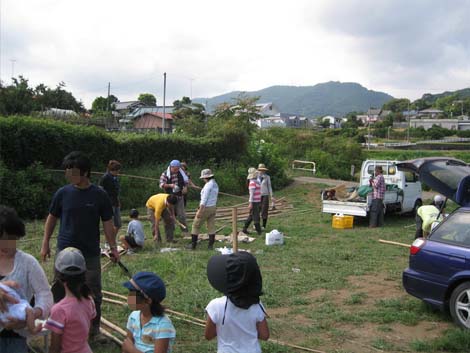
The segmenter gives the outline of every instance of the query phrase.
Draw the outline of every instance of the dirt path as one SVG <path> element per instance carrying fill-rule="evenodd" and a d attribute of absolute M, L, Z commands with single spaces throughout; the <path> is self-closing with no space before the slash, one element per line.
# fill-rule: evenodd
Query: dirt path
<path fill-rule="evenodd" d="M 305 184 L 313 183 L 318 184 L 325 184 L 329 186 L 334 186 L 342 184 L 344 184 L 348 187 L 350 187 L 358 185 L 358 183 L 357 182 L 338 180 L 332 179 L 328 179 L 313 177 L 300 176 L 298 177 L 294 177 L 294 183 Z M 424 200 L 430 200 L 437 194 L 436 192 L 428 191 L 423 191 L 422 193 Z"/>

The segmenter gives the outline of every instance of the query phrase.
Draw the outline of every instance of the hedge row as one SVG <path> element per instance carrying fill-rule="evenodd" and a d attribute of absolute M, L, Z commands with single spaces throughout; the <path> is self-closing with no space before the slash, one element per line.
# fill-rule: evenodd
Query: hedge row
<path fill-rule="evenodd" d="M 113 135 L 94 127 L 76 126 L 57 121 L 38 119 L 27 117 L 1 117 L 0 122 L 0 158 L 10 169 L 24 169 L 36 162 L 40 162 L 47 167 L 59 167 L 64 156 L 74 150 L 80 150 L 87 154 L 92 161 L 94 168 L 101 168 L 111 159 L 118 159 L 127 166 L 136 166 L 153 163 L 166 163 L 174 158 L 189 161 L 193 163 L 211 161 L 219 162 L 223 160 L 238 160 L 246 151 L 246 142 L 242 135 L 232 134 L 224 134 L 226 139 L 202 139 L 186 138 L 179 136 L 164 136 L 149 134 L 119 134 Z"/>

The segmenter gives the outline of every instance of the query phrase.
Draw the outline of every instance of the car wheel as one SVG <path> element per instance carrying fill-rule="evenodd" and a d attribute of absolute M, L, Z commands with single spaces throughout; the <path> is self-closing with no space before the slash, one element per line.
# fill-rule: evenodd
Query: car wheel
<path fill-rule="evenodd" d="M 449 309 L 454 322 L 459 326 L 466 329 L 470 329 L 470 282 L 464 282 L 454 289 L 451 296 L 450 300 Z"/>

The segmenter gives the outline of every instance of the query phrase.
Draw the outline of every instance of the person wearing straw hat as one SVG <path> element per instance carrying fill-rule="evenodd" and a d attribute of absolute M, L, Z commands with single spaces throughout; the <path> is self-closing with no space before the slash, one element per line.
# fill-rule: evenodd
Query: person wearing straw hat
<path fill-rule="evenodd" d="M 216 207 L 218 196 L 219 188 L 214 178 L 213 172 L 209 169 L 203 169 L 201 173 L 200 179 L 204 180 L 205 184 L 201 191 L 201 200 L 192 225 L 191 236 L 192 239 L 191 244 L 188 244 L 187 248 L 192 250 L 196 249 L 201 224 L 205 221 L 206 222 L 209 239 L 208 249 L 213 249 L 213 245 L 215 241 L 215 225 Z"/>
<path fill-rule="evenodd" d="M 206 308 L 207 317 L 205 329 L 205 339 L 210 340 L 217 337 L 217 352 L 224 353 L 246 352 L 255 353 L 261 352 L 259 340 L 268 340 L 270 335 L 264 307 L 259 299 L 262 294 L 262 276 L 255 257 L 247 252 L 238 252 L 228 255 L 216 255 L 210 258 L 207 267 L 207 274 L 208 280 L 212 287 L 225 295 L 210 301 Z"/>
<path fill-rule="evenodd" d="M 265 164 L 259 164 L 257 169 L 258 173 L 258 179 L 261 185 L 261 210 L 260 210 L 262 222 L 262 228 L 265 229 L 267 224 L 269 208 L 269 202 L 271 198 L 272 209 L 276 208 L 275 207 L 275 200 L 273 196 L 273 192 L 272 188 L 271 179 L 269 175 L 267 174 L 268 168 L 266 168 Z"/>
<path fill-rule="evenodd" d="M 244 234 L 249 234 L 248 228 L 253 220 L 253 222 L 258 235 L 261 235 L 262 232 L 260 222 L 260 215 L 261 193 L 261 185 L 258 179 L 258 173 L 256 169 L 252 167 L 248 169 L 248 177 L 247 175 L 249 194 L 249 208 L 250 212 L 242 230 Z"/>

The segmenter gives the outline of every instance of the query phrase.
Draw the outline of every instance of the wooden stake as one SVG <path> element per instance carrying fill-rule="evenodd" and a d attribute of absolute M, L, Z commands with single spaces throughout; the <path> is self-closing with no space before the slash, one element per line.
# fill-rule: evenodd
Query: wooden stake
<path fill-rule="evenodd" d="M 407 244 L 391 241 L 390 241 L 379 239 L 380 244 L 381 243 L 395 245 L 409 248 L 412 246 Z"/>
<path fill-rule="evenodd" d="M 237 216 L 238 210 L 235 206 L 233 209 L 232 207 L 232 248 L 234 253 L 238 252 L 238 239 L 237 220 Z"/>

